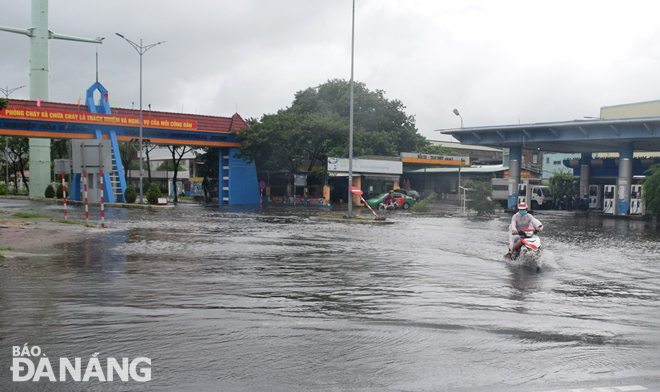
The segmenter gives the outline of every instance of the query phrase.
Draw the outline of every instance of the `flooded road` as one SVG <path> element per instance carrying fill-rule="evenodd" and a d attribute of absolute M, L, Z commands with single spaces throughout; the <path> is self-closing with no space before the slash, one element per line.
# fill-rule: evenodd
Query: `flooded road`
<path fill-rule="evenodd" d="M 540 273 L 502 261 L 507 245 L 508 217 L 486 220 L 390 213 L 391 225 L 364 225 L 309 218 L 328 211 L 214 208 L 180 205 L 175 210 L 157 211 L 106 209 L 107 230 L 91 229 L 77 241 L 58 245 L 50 255 L 0 259 L 0 390 L 339 391 L 541 391 L 637 385 L 656 391 L 660 386 L 660 233 L 646 222 L 536 214 L 543 223 L 543 268 Z M 99 358 L 151 358 L 151 381 L 51 382 L 44 376 L 37 382 L 11 382 L 12 346 L 37 345 L 51 359 L 59 381 L 58 359 L 82 357 L 83 367 L 95 352 Z M 57 216 L 62 207 L 21 201 L 0 200 L 0 210 L 37 212 Z M 83 212 L 75 207 L 70 215 L 80 220 Z"/>

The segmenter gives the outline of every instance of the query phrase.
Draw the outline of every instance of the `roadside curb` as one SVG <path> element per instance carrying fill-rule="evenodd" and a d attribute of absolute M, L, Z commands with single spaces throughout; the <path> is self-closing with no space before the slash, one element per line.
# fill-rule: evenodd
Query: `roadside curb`
<path fill-rule="evenodd" d="M 175 204 L 160 205 L 125 203 L 104 203 L 104 208 L 127 208 L 150 209 L 175 209 Z M 43 202 L 49 204 L 53 204 L 64 205 L 63 199 L 39 197 L 1 195 L 0 199 L 26 200 Z M 67 204 L 84 205 L 84 203 L 80 201 L 67 199 Z M 91 206 L 100 206 L 100 203 L 87 203 Z"/>

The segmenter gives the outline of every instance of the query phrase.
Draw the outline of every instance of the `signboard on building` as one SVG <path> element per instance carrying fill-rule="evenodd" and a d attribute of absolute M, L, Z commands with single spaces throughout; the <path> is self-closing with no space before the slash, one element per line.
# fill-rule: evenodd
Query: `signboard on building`
<path fill-rule="evenodd" d="M 354 158 L 352 168 L 353 173 L 363 174 L 367 173 L 378 174 L 392 174 L 401 175 L 403 172 L 403 163 L 398 160 L 379 160 Z M 328 160 L 327 170 L 331 176 L 347 176 L 349 169 L 349 158 L 341 158 L 329 157 Z"/>
<path fill-rule="evenodd" d="M 139 138 L 140 132 L 140 124 L 139 117 L 132 116 L 51 110 L 16 108 L 6 108 L 0 110 L 0 135 L 21 136 L 40 138 L 86 139 L 95 137 L 97 130 L 106 135 L 114 131 L 119 141 L 129 141 Z M 205 130 L 199 130 L 197 121 L 191 120 L 182 120 L 152 117 L 144 117 L 143 123 L 142 137 L 154 144 L 182 144 L 194 146 L 240 147 L 240 142 L 232 135 L 225 131 Z"/>
<path fill-rule="evenodd" d="M 432 165 L 442 165 L 461 166 L 465 166 L 469 164 L 469 157 L 463 156 L 448 156 L 431 154 L 419 153 L 411 153 L 401 152 L 401 158 L 402 162 L 407 163 L 412 163 Z"/>

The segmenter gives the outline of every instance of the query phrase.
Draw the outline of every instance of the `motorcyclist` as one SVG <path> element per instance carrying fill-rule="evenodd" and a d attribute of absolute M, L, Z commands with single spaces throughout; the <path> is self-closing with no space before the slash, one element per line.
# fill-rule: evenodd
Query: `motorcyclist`
<path fill-rule="evenodd" d="M 519 250 L 523 244 L 519 234 L 523 229 L 534 229 L 535 234 L 543 231 L 543 226 L 540 221 L 527 212 L 527 207 L 526 203 L 520 203 L 518 206 L 518 213 L 514 214 L 509 227 L 510 235 L 510 251 L 504 256 L 507 258 L 511 258 L 512 253 Z"/>
<path fill-rule="evenodd" d="M 395 199 L 392 191 L 389 191 L 388 195 L 385 196 L 383 200 L 384 205 L 388 207 L 392 207 L 394 205 L 395 201 Z"/>

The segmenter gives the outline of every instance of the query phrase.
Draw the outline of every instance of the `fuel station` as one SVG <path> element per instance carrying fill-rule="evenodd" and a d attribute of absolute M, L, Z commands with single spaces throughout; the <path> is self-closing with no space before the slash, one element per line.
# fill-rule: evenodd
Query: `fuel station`
<path fill-rule="evenodd" d="M 660 152 L 660 100 L 635 104 L 601 108 L 601 118 L 558 122 L 463 128 L 441 132 L 455 138 L 462 144 L 505 148 L 509 149 L 508 207 L 513 208 L 518 203 L 522 153 L 523 149 L 562 153 L 579 153 L 581 158 L 566 163 L 580 179 L 579 195 L 591 209 L 602 209 L 604 214 L 624 216 L 644 213 L 642 198 L 643 188 L 639 181 L 650 166 L 660 162 L 657 158 L 634 158 L 634 152 Z M 617 158 L 592 159 L 594 153 L 619 153 Z"/>

